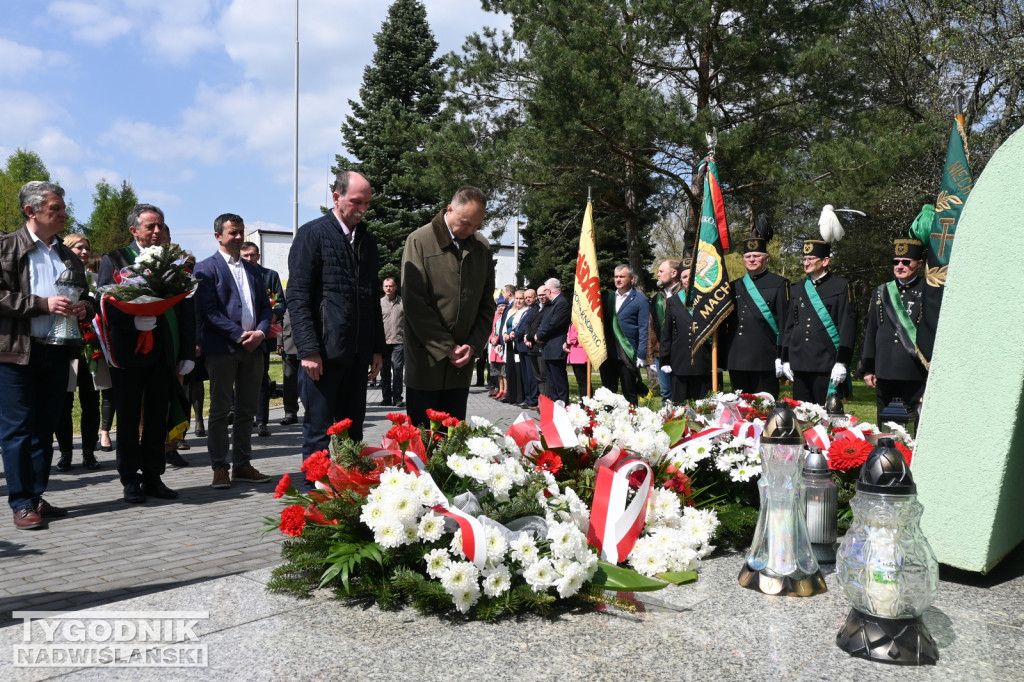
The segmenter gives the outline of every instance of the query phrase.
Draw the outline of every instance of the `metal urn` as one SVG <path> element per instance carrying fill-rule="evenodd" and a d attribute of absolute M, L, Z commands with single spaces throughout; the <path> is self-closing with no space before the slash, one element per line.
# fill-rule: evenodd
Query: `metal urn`
<path fill-rule="evenodd" d="M 903 455 L 896 449 L 893 438 L 882 437 L 863 466 L 851 505 L 854 516 L 853 524 L 842 540 L 837 557 L 837 578 L 854 607 L 836 638 L 837 645 L 852 656 L 899 665 L 935 664 L 939 650 L 920 616 L 934 599 L 938 589 L 938 563 L 919 523 L 924 508 L 916 499 L 916 487 Z"/>
<path fill-rule="evenodd" d="M 44 342 L 49 345 L 76 346 L 84 346 L 84 341 L 79 326 L 79 319 L 73 315 L 66 317 L 57 315 L 54 319 Z M 84 273 L 68 267 L 60 274 L 55 282 L 56 295 L 65 297 L 71 300 L 72 304 L 77 303 L 87 287 Z"/>
<path fill-rule="evenodd" d="M 761 439 L 762 475 L 758 483 L 760 498 L 760 512 L 753 542 L 739 576 L 740 586 L 773 595 L 804 597 L 826 592 L 827 588 L 811 546 L 804 511 L 802 470 L 804 462 L 804 441 L 795 413 L 785 402 L 777 402 L 767 420 Z"/>

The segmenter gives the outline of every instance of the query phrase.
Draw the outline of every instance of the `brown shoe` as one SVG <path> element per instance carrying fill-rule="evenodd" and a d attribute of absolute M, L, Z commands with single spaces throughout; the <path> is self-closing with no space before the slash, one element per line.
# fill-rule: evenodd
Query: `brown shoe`
<path fill-rule="evenodd" d="M 226 468 L 219 468 L 214 470 L 214 476 L 211 488 L 222 489 L 230 488 L 231 484 L 228 471 Z"/>
<path fill-rule="evenodd" d="M 14 524 L 17 529 L 24 530 L 28 530 L 45 529 L 47 526 L 46 521 L 41 517 L 39 513 L 30 507 L 25 507 L 14 512 Z"/>
<path fill-rule="evenodd" d="M 247 482 L 264 483 L 270 481 L 271 477 L 263 474 L 249 464 L 234 469 L 232 476 L 232 480 L 242 482 Z"/>
<path fill-rule="evenodd" d="M 54 506 L 41 498 L 37 504 L 36 511 L 41 518 L 60 518 L 68 515 L 67 509 Z"/>

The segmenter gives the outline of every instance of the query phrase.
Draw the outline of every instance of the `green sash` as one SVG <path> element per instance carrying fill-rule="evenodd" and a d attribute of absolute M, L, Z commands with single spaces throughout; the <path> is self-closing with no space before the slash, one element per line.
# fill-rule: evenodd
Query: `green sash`
<path fill-rule="evenodd" d="M 743 278 L 743 282 L 753 301 L 763 317 L 775 334 L 776 344 L 778 343 L 779 333 L 778 326 L 767 304 L 763 298 L 748 272 Z"/>
<path fill-rule="evenodd" d="M 619 345 L 622 351 L 627 357 L 630 363 L 635 365 L 636 357 L 636 352 L 626 337 L 617 316 L 616 303 L 616 292 L 612 291 L 609 295 L 608 300 L 613 322 L 613 329 Z"/>
<path fill-rule="evenodd" d="M 910 316 L 900 295 L 897 283 L 894 279 L 884 286 L 888 296 L 883 297 L 881 302 L 885 311 L 892 317 L 899 321 L 899 325 L 895 325 L 898 339 L 906 351 L 921 362 L 927 371 L 930 364 L 916 345 L 917 333 L 917 328 Z"/>
<path fill-rule="evenodd" d="M 815 311 L 832 341 L 838 353 L 840 339 L 839 333 L 832 319 L 809 277 L 805 279 L 805 290 Z M 848 372 L 846 381 L 844 383 L 847 391 L 847 395 L 852 395 L 852 382 Z M 827 395 L 830 396 L 836 393 L 838 387 L 830 382 Z"/>
<path fill-rule="evenodd" d="M 666 297 L 660 293 L 656 295 L 655 308 L 655 316 L 657 324 L 657 328 L 660 330 L 664 324 L 666 303 Z"/>

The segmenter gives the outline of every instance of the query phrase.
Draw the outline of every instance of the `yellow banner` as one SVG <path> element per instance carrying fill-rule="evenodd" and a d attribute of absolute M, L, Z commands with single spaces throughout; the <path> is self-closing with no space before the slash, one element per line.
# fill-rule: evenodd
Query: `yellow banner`
<path fill-rule="evenodd" d="M 580 344 L 585 350 L 593 366 L 599 366 L 607 359 L 607 345 L 604 333 L 602 310 L 601 289 L 597 263 L 592 210 L 592 205 L 588 202 L 581 231 L 575 277 L 572 305 L 572 321 L 578 331 Z"/>

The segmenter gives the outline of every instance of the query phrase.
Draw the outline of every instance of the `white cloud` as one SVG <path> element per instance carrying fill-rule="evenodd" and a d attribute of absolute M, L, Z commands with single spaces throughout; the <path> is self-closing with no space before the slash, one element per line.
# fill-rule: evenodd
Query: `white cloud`
<path fill-rule="evenodd" d="M 164 60 L 181 65 L 198 52 L 219 48 L 220 39 L 214 26 L 211 2 L 207 0 L 176 0 L 169 2 L 162 0 L 99 0 L 92 2 L 73 0 L 58 0 L 47 5 L 47 14 L 66 25 L 73 39 L 88 45 L 103 46 L 122 38 L 126 39 L 148 59 Z"/>
<path fill-rule="evenodd" d="M 105 2 L 83 2 L 68 0 L 53 1 L 47 8 L 47 12 L 50 16 L 67 25 L 72 35 L 76 40 L 92 45 L 105 45 L 113 40 L 129 33 L 133 27 L 133 22 L 127 17 L 119 15 L 117 3 Z"/>
<path fill-rule="evenodd" d="M 21 80 L 28 76 L 46 72 L 55 67 L 66 66 L 69 62 L 68 56 L 62 52 L 42 49 L 22 44 L 0 37 L 0 78 L 9 78 L 13 80 Z"/>
<path fill-rule="evenodd" d="M 89 186 L 94 188 L 102 180 L 113 186 L 120 186 L 123 178 L 118 171 L 106 168 L 98 168 L 87 168 L 83 174 L 86 182 Z"/>
<path fill-rule="evenodd" d="M 170 207 L 176 207 L 182 204 L 181 197 L 175 194 L 153 189 L 145 189 L 135 188 L 136 195 L 138 196 L 140 203 L 147 203 L 155 205 L 166 211 Z M 167 221 L 170 222 L 169 216 Z"/>

